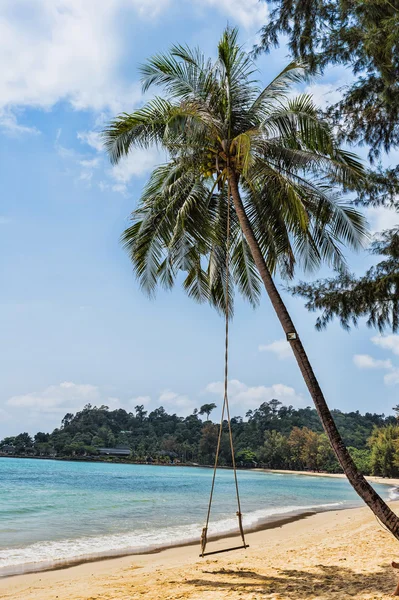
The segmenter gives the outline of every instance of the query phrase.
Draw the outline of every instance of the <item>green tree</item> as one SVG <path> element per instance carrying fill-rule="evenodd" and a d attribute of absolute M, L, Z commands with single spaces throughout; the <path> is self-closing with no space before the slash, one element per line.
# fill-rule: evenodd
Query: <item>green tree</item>
<path fill-rule="evenodd" d="M 41 456 L 49 456 L 54 452 L 54 448 L 48 442 L 40 443 L 35 443 L 35 447 L 36 455 Z"/>
<path fill-rule="evenodd" d="M 73 419 L 74 415 L 71 413 L 67 413 L 62 420 L 61 427 L 64 428 L 70 425 Z"/>
<path fill-rule="evenodd" d="M 263 445 L 258 452 L 258 458 L 267 468 L 274 469 L 285 469 L 290 467 L 290 449 L 287 437 L 278 431 L 273 430 L 265 432 L 265 440 Z"/>
<path fill-rule="evenodd" d="M 352 84 L 345 87 L 342 100 L 328 109 L 327 113 L 339 127 L 340 134 L 349 142 L 367 143 L 370 147 L 370 158 L 375 159 L 383 149 L 387 152 L 399 145 L 399 54 L 397 50 L 399 39 L 399 1 L 381 0 L 377 2 L 340 1 L 284 0 L 265 0 L 274 7 L 267 24 L 262 28 L 260 44 L 256 47 L 256 53 L 267 52 L 288 36 L 290 53 L 294 59 L 306 62 L 313 71 L 322 71 L 330 65 L 344 65 L 352 68 L 355 77 Z M 319 329 L 337 316 L 346 330 L 361 317 L 366 317 L 368 325 L 378 327 L 381 332 L 386 327 L 397 332 L 399 321 L 399 236 L 397 227 L 382 233 L 372 250 L 374 254 L 383 255 L 383 260 L 361 277 L 344 273 L 335 278 L 312 283 L 301 283 L 293 289 L 294 293 L 306 298 L 309 310 L 323 310 L 316 324 Z M 380 167 L 368 173 L 367 182 L 358 198 L 358 202 L 375 205 L 387 204 L 398 209 L 399 179 L 399 165 L 385 170 Z"/>
<path fill-rule="evenodd" d="M 217 443 L 218 437 L 218 428 L 214 423 L 207 422 L 204 426 L 202 430 L 201 438 L 199 444 L 199 452 L 203 463 L 209 464 L 213 462 L 216 450 Z"/>
<path fill-rule="evenodd" d="M 34 437 L 34 441 L 35 445 L 39 443 L 44 443 L 48 442 L 49 438 L 49 434 L 47 433 L 41 432 L 37 432 Z"/>
<path fill-rule="evenodd" d="M 26 432 L 25 432 L 18 435 L 14 438 L 13 445 L 15 446 L 16 452 L 17 453 L 23 453 L 27 451 L 27 450 L 31 450 L 33 446 L 33 441 L 30 435 Z"/>
<path fill-rule="evenodd" d="M 317 470 L 318 464 L 317 458 L 318 450 L 318 434 L 310 430 L 306 427 L 300 428 L 295 426 L 289 435 L 288 442 L 290 449 L 290 457 L 293 464 L 294 468 L 300 470 L 304 469 L 309 470 Z"/>
<path fill-rule="evenodd" d="M 364 276 L 358 277 L 347 273 L 343 273 L 336 277 L 311 283 L 302 282 L 291 288 L 292 294 L 306 298 L 306 307 L 311 311 L 322 311 L 316 322 L 316 328 L 320 330 L 326 327 L 335 317 L 339 319 L 341 325 L 348 331 L 352 325 L 357 325 L 360 318 L 365 317 L 368 326 L 377 328 L 381 332 L 387 328 L 397 333 L 399 326 L 399 228 L 383 232 L 371 247 L 371 252 L 376 255 L 382 255 L 385 259 L 369 269 Z"/>
<path fill-rule="evenodd" d="M 399 441 L 399 427 L 396 425 L 391 425 L 378 429 L 376 429 L 370 439 L 371 455 L 370 459 L 372 475 L 380 475 L 384 477 L 393 477 L 398 476 L 399 472 L 398 447 Z"/>
<path fill-rule="evenodd" d="M 2 439 L 0 443 L 0 447 L 4 446 L 5 445 L 9 445 L 14 446 L 15 436 L 8 436 L 3 439 Z"/>
<path fill-rule="evenodd" d="M 207 416 L 207 422 L 209 419 L 209 417 L 212 411 L 216 408 L 216 404 L 214 403 L 209 403 L 201 406 L 198 412 L 199 415 L 203 415 L 206 414 Z"/>
<path fill-rule="evenodd" d="M 161 407 L 152 411 L 148 417 L 140 421 L 132 414 L 120 409 L 112 411 L 104 407 L 93 407 L 78 412 L 71 417 L 69 424 L 62 429 L 57 428 L 51 433 L 40 432 L 35 435 L 33 448 L 29 446 L 30 436 L 7 437 L 0 441 L 0 450 L 11 445 L 19 438 L 18 447 L 13 453 L 22 456 L 26 454 L 25 448 L 39 456 L 58 456 L 63 457 L 96 455 L 99 447 L 119 445 L 131 448 L 131 454 L 127 460 L 145 460 L 149 455 L 160 462 L 181 456 L 183 460 L 210 464 L 214 459 L 218 427 L 209 421 L 203 422 L 195 415 L 191 414 L 184 418 L 168 413 Z M 315 409 L 307 408 L 295 409 L 291 406 L 284 406 L 277 400 L 261 403 L 257 409 L 251 410 L 248 422 L 239 416 L 232 417 L 231 423 L 236 455 L 242 464 L 249 465 L 258 460 L 267 467 L 276 469 L 309 468 L 331 472 L 341 472 L 340 467 L 322 429 Z M 333 410 L 332 415 L 348 446 L 349 451 L 359 471 L 368 475 L 371 471 L 370 459 L 373 442 L 370 438 L 392 425 L 398 427 L 396 417 L 368 413 L 361 415 L 358 411 L 349 413 Z M 220 465 L 232 465 L 230 444 L 225 421 L 221 442 L 219 459 Z M 399 449 L 394 441 L 391 459 L 391 469 L 396 468 L 399 458 Z M 382 451 L 375 448 L 376 456 Z M 114 460 L 108 456 L 102 460 Z"/>
<path fill-rule="evenodd" d="M 237 452 L 235 456 L 237 464 L 240 466 L 246 466 L 246 467 L 255 465 L 257 461 L 257 456 L 255 452 L 248 448 L 246 448 Z"/>
<path fill-rule="evenodd" d="M 179 271 L 187 272 L 183 285 L 192 298 L 209 301 L 222 310 L 225 303 L 226 255 L 229 250 L 231 269 L 229 280 L 233 296 L 233 283 L 251 303 L 257 304 L 263 283 L 292 349 L 326 432 L 342 467 L 355 490 L 395 536 L 399 537 L 399 520 L 358 471 L 342 441 L 296 329 L 273 279 L 274 274 L 292 275 L 297 261 L 309 270 L 324 261 L 343 269 L 341 243 L 358 249 L 365 240 L 365 219 L 355 210 L 336 201 L 337 186 L 355 190 L 364 171 L 353 154 L 339 148 L 330 125 L 320 118 L 311 98 L 304 96 L 288 99 L 289 84 L 303 78 L 304 72 L 292 63 L 263 90 L 254 83 L 254 63 L 237 44 L 237 31 L 226 29 L 219 43 L 216 62 L 204 58 L 200 51 L 175 45 L 169 54 L 155 56 L 142 67 L 144 92 L 154 85 L 163 86 L 163 93 L 135 112 L 117 117 L 103 133 L 111 160 L 115 163 L 135 147 L 149 147 L 155 143 L 169 155 L 169 161 L 154 170 L 132 217 L 133 223 L 124 233 L 123 240 L 141 285 L 149 294 L 153 294 L 158 283 L 171 288 Z M 226 238 L 228 212 L 231 226 L 231 244 L 227 247 Z"/>
<path fill-rule="evenodd" d="M 288 35 L 288 47 L 294 59 L 305 61 L 313 71 L 322 71 L 330 65 L 343 65 L 352 69 L 354 80 L 343 92 L 343 99 L 329 110 L 339 121 L 341 131 L 350 142 L 365 142 L 370 145 L 372 157 L 378 156 L 381 150 L 386 150 L 399 144 L 399 55 L 397 50 L 399 41 L 399 0 L 380 0 L 376 2 L 360 2 L 356 0 L 332 0 L 315 2 L 311 0 L 265 0 L 274 7 L 266 25 L 262 28 L 260 42 L 255 51 L 259 53 L 280 45 L 280 39 L 285 45 Z"/>
<path fill-rule="evenodd" d="M 340 472 L 341 468 L 333 451 L 326 435 L 323 433 L 318 435 L 317 458 L 317 470 L 321 471 L 325 471 L 329 473 L 333 473 Z M 364 474 L 364 470 L 360 469 L 358 470 Z M 357 468 L 358 468 L 356 461 L 354 461 Z M 348 448 L 349 452 L 351 450 Z"/>
<path fill-rule="evenodd" d="M 135 407 L 136 417 L 136 418 L 142 421 L 144 420 L 147 414 L 147 411 L 144 410 L 144 405 L 138 405 Z"/>
<path fill-rule="evenodd" d="M 349 447 L 348 449 L 359 471 L 363 474 L 367 475 L 371 474 L 372 469 L 371 464 L 371 451 L 368 449 L 360 449 L 353 447 Z"/>

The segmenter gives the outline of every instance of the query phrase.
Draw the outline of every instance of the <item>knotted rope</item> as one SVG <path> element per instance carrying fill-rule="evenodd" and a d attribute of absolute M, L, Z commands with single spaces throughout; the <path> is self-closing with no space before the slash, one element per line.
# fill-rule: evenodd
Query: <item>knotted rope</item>
<path fill-rule="evenodd" d="M 226 411 L 232 461 L 238 510 L 236 514 L 238 521 L 240 533 L 244 547 L 246 547 L 245 537 L 243 528 L 241 508 L 233 441 L 228 395 L 228 372 L 229 350 L 229 280 L 230 258 L 230 199 L 231 195 L 230 184 L 228 182 L 227 214 L 226 235 L 226 260 L 225 267 L 226 271 L 225 278 L 225 350 L 224 373 L 224 398 L 219 429 L 210 496 L 208 507 L 206 522 L 201 535 L 201 553 L 203 557 L 204 555 L 207 543 L 207 536 L 216 477 L 222 434 L 223 430 L 224 416 Z"/>

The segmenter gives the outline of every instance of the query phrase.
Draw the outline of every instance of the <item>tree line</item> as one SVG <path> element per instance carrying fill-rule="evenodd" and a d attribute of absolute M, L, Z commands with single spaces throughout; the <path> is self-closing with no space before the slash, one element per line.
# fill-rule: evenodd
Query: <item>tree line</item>
<path fill-rule="evenodd" d="M 132 413 L 123 409 L 109 410 L 107 406 L 96 407 L 89 404 L 75 414 L 67 413 L 62 420 L 61 425 L 51 433 L 39 432 L 32 436 L 25 432 L 16 436 L 4 438 L 0 443 L 0 451 L 18 456 L 26 456 L 112 460 L 164 463 L 173 461 L 188 464 L 210 465 L 214 460 L 219 426 L 208 419 L 216 404 L 204 404 L 200 409 L 185 417 L 169 414 L 162 406 L 148 413 L 142 405 L 137 405 Z M 238 416 L 231 418 L 237 464 L 247 467 L 260 466 L 272 469 L 286 469 L 337 472 L 342 471 L 323 430 L 316 410 L 309 407 L 296 409 L 273 399 L 246 413 L 245 418 Z M 332 415 L 357 467 L 362 473 L 392 476 L 399 475 L 399 428 L 395 417 L 376 414 L 333 410 Z M 227 431 L 227 426 L 221 440 L 220 465 L 231 466 L 232 462 Z M 131 454 L 122 459 L 99 455 L 99 448 L 128 448 Z M 206 420 L 200 418 L 206 414 Z"/>

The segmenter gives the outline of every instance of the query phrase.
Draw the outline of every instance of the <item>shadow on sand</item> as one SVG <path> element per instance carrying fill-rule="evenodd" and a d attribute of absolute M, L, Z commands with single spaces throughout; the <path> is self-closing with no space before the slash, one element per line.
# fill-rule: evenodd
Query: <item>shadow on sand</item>
<path fill-rule="evenodd" d="M 185 583 L 203 591 L 209 590 L 220 593 L 222 597 L 234 591 L 239 593 L 240 599 L 251 598 L 301 599 L 312 600 L 310 599 L 324 600 L 354 598 L 382 598 L 392 595 L 396 585 L 397 579 L 390 566 L 380 566 L 380 570 L 373 573 L 362 574 L 347 568 L 334 566 L 317 565 L 314 570 L 306 571 L 291 569 L 276 569 L 276 575 L 263 575 L 252 570 L 228 569 L 202 571 L 207 577 L 188 580 Z"/>

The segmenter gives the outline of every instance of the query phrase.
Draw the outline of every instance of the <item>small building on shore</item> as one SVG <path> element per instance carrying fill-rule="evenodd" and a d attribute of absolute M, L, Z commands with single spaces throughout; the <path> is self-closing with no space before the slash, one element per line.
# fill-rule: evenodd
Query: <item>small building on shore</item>
<path fill-rule="evenodd" d="M 115 448 L 97 448 L 98 451 L 100 455 L 104 456 L 108 456 L 125 457 L 130 456 L 131 452 L 130 448 L 128 447 L 117 447 Z"/>
<path fill-rule="evenodd" d="M 9 444 L 6 444 L 0 448 L 0 453 L 11 455 L 15 454 L 15 448 L 14 446 Z"/>

